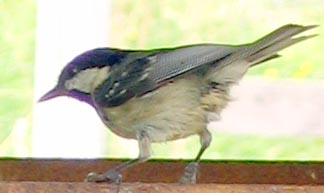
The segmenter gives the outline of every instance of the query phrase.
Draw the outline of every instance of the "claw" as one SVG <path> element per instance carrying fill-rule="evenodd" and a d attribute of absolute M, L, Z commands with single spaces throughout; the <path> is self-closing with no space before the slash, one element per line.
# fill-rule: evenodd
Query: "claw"
<path fill-rule="evenodd" d="M 199 168 L 199 164 L 197 162 L 193 162 L 191 163 L 187 166 L 186 167 L 183 175 L 180 179 L 179 182 L 182 184 L 195 184 L 196 182 L 197 175 Z"/>
<path fill-rule="evenodd" d="M 114 170 L 110 170 L 104 174 L 99 174 L 92 172 L 88 174 L 85 180 L 85 181 L 90 182 L 105 182 L 109 181 L 114 182 L 117 184 L 120 184 L 121 182 L 122 176 L 119 171 Z"/>
<path fill-rule="evenodd" d="M 112 181 L 118 185 L 118 186 L 120 185 L 122 180 L 122 176 L 120 172 L 114 169 L 110 170 L 104 174 L 106 181 L 109 180 L 107 181 Z"/>
<path fill-rule="evenodd" d="M 99 174 L 92 172 L 88 174 L 85 180 L 87 182 L 114 182 L 117 186 L 117 193 L 121 192 L 120 191 L 122 179 L 122 176 L 120 172 L 116 170 L 112 169 L 114 170 L 110 170 L 104 174 Z"/>
<path fill-rule="evenodd" d="M 107 180 L 105 178 L 104 175 L 97 174 L 97 173 L 92 172 L 88 174 L 85 180 L 87 182 L 103 182 Z"/>

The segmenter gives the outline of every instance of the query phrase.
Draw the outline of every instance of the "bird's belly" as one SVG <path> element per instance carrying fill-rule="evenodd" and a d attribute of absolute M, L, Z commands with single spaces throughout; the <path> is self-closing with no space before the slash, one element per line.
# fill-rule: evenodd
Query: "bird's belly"
<path fill-rule="evenodd" d="M 220 114 L 222 110 L 226 107 L 230 99 L 230 98 L 227 91 L 213 88 L 208 91 L 208 93 L 202 95 L 201 98 L 201 106 L 207 113 L 208 111 L 207 118 L 208 122 L 214 121 L 218 121 L 220 118 Z"/>
<path fill-rule="evenodd" d="M 181 79 L 163 86 L 155 91 L 148 94 L 142 97 L 132 99 L 122 105 L 117 107 L 107 108 L 103 110 L 111 122 L 106 124 L 114 133 L 123 137 L 136 139 L 141 131 L 145 130 L 152 142 L 162 142 L 186 137 L 195 134 L 199 134 L 207 125 L 206 116 L 206 112 L 202 107 L 200 101 L 201 93 L 198 78 L 192 77 L 191 78 Z"/>

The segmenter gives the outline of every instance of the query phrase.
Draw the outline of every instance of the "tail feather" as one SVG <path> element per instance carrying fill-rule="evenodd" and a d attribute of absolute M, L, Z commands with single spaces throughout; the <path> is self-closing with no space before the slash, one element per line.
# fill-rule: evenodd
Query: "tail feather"
<path fill-rule="evenodd" d="M 234 52 L 228 56 L 216 63 L 213 68 L 209 73 L 207 80 L 215 82 L 234 83 L 241 79 L 246 72 L 248 68 L 257 64 L 279 57 L 278 52 L 285 48 L 297 43 L 316 36 L 317 35 L 311 35 L 305 36 L 295 37 L 296 35 L 313 28 L 317 27 L 317 25 L 302 26 L 300 25 L 290 24 L 282 27 L 276 30 L 256 41 L 252 43 L 248 44 L 242 45 Z"/>
<path fill-rule="evenodd" d="M 256 41 L 243 47 L 234 53 L 223 61 L 225 63 L 230 63 L 238 60 L 245 59 L 252 65 L 257 62 L 266 59 L 266 56 L 271 56 L 277 54 L 277 52 L 283 49 L 301 41 L 308 39 L 316 35 L 304 36 L 305 37 L 292 38 L 296 35 L 310 29 L 317 27 L 317 25 L 304 26 L 292 24 L 288 24 L 276 30 Z"/>
<path fill-rule="evenodd" d="M 292 45 L 310 38 L 317 36 L 318 35 L 311 35 L 307 36 L 304 36 L 296 38 L 292 38 L 284 39 L 266 47 L 258 51 L 252 55 L 246 58 L 246 59 L 250 64 L 250 66 L 254 66 L 255 64 L 265 60 L 266 59 L 273 56 L 279 51 Z"/>
<path fill-rule="evenodd" d="M 272 32 L 256 41 L 250 44 L 251 45 L 253 46 L 254 50 L 259 50 L 272 45 L 281 41 L 288 38 L 290 39 L 291 38 L 298 34 L 311 29 L 317 27 L 317 25 L 301 26 L 301 25 L 292 24 L 288 24 Z"/>
<path fill-rule="evenodd" d="M 260 58 L 259 60 L 255 60 L 254 63 L 250 64 L 249 67 L 250 67 L 263 63 L 267 61 L 281 57 L 281 55 L 277 54 L 273 54 L 275 55 L 271 55 L 267 57 Z"/>

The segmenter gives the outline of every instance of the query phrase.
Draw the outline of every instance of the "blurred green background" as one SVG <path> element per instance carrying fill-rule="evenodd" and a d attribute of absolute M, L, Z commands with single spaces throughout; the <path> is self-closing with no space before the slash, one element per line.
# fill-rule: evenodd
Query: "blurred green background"
<path fill-rule="evenodd" d="M 256 0 L 244 1 L 237 1 L 233 0 L 221 1 L 207 0 L 203 1 L 195 0 L 190 1 L 182 0 L 177 1 L 171 0 L 158 1 L 144 0 L 139 1 L 127 0 L 120 1 L 112 0 L 111 46 L 125 48 L 152 48 L 174 46 L 185 44 L 212 42 L 232 44 L 237 44 L 250 42 L 276 28 L 287 23 L 314 24 L 324 25 L 324 5 L 322 0 L 272 0 L 260 1 Z M 35 59 L 35 45 L 36 13 L 37 7 L 36 0 L 20 0 L 16 1 L 0 0 L 0 102 L 0 156 L 31 156 L 31 137 L 33 100 L 33 75 Z M 285 136 L 276 136 L 238 135 L 213 132 L 214 142 L 211 148 L 203 158 L 236 159 L 270 159 L 323 160 L 323 158 L 324 137 L 306 137 L 300 138 Z M 315 39 L 295 46 L 291 49 L 285 50 L 282 58 L 254 68 L 249 72 L 249 76 L 263 76 L 276 79 L 288 78 L 324 81 L 324 58 L 323 53 L 324 38 L 320 36 Z M 194 157 L 199 147 L 197 138 L 187 139 L 188 157 Z M 169 155 L 171 146 L 163 144 L 154 146 L 154 153 L 160 157 Z M 320 27 L 315 31 L 319 34 L 324 34 L 324 28 Z M 118 151 L 108 146 L 107 151 Z M 112 136 L 109 132 L 108 137 Z M 195 149 L 190 148 L 194 145 Z"/>

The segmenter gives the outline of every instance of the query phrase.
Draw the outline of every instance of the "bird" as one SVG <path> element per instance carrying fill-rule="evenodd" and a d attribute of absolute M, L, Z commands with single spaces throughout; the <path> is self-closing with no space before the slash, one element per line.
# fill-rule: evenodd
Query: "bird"
<path fill-rule="evenodd" d="M 292 45 L 311 38 L 317 35 L 296 36 L 301 33 L 316 27 L 318 25 L 309 25 L 287 24 L 251 43 L 236 45 L 230 45 L 210 43 L 187 45 L 170 48 L 161 48 L 146 50 L 124 49 L 105 47 L 101 47 L 86 51 L 72 59 L 62 70 L 57 83 L 53 88 L 40 98 L 39 103 L 61 96 L 67 96 L 86 103 L 93 107 L 102 121 L 112 132 L 121 137 L 138 141 L 139 154 L 137 158 L 126 162 L 101 174 L 92 172 L 87 175 L 87 181 L 94 182 L 114 182 L 120 185 L 122 178 L 121 172 L 128 168 L 147 161 L 151 155 L 151 144 L 170 141 L 188 137 L 194 135 L 198 135 L 200 140 L 200 149 L 195 158 L 185 167 L 183 175 L 178 179 L 181 184 L 196 184 L 201 157 L 212 141 L 211 133 L 207 129 L 208 122 L 218 121 L 222 111 L 230 101 L 230 90 L 232 86 L 238 83 L 247 72 L 249 68 L 273 59 L 280 58 L 278 52 Z"/>

